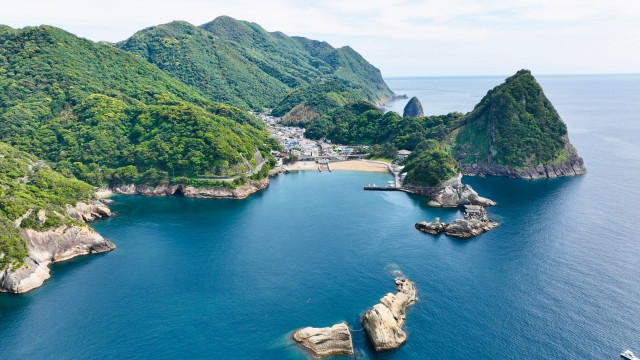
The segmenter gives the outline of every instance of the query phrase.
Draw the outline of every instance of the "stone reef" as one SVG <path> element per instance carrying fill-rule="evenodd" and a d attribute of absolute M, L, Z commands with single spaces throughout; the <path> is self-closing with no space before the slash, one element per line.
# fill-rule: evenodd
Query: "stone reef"
<path fill-rule="evenodd" d="M 351 334 L 346 323 L 340 323 L 331 327 L 319 328 L 308 327 L 302 328 L 294 332 L 293 339 L 308 351 L 315 357 L 323 357 L 337 355 L 353 355 L 354 353 Z"/>
<path fill-rule="evenodd" d="M 405 278 L 399 278 L 395 280 L 397 292 L 395 295 L 391 293 L 386 294 L 380 301 L 380 303 L 375 305 L 364 314 L 362 320 L 363 326 L 367 333 L 376 351 L 382 351 L 396 349 L 407 341 L 407 335 L 403 329 L 406 316 L 406 309 L 417 300 L 417 293 L 414 283 Z"/>

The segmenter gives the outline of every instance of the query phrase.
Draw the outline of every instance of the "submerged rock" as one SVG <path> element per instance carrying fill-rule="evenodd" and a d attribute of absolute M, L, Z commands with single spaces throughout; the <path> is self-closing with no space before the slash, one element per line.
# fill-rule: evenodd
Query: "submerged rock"
<path fill-rule="evenodd" d="M 353 355 L 354 353 L 351 334 L 346 323 L 340 323 L 330 327 L 320 328 L 306 327 L 295 331 L 292 337 L 298 343 L 316 357 L 323 357 L 337 355 Z"/>
<path fill-rule="evenodd" d="M 376 351 L 382 351 L 396 349 L 406 342 L 407 338 L 407 333 L 401 328 L 404 326 L 406 315 L 406 309 L 417 300 L 417 292 L 414 283 L 405 278 L 396 279 L 396 288 L 398 292 L 396 294 L 388 293 L 374 306 L 365 313 L 362 319 L 363 326 L 367 333 Z"/>

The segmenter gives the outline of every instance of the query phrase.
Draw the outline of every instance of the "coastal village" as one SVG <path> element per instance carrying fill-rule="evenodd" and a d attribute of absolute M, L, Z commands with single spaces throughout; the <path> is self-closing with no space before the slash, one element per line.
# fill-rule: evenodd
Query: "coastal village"
<path fill-rule="evenodd" d="M 279 123 L 280 118 L 269 115 L 270 112 L 268 108 L 264 113 L 252 113 L 265 123 L 272 138 L 275 138 L 282 147 L 284 151 L 280 152 L 275 150 L 271 153 L 278 159 L 278 165 L 282 165 L 283 159 L 287 157 L 294 159 L 310 161 L 314 161 L 318 163 L 325 163 L 331 160 L 365 159 L 367 156 L 367 146 L 354 147 L 336 144 L 332 144 L 330 140 L 324 139 L 317 141 L 308 139 L 304 137 L 305 129 L 298 127 L 284 126 Z"/>

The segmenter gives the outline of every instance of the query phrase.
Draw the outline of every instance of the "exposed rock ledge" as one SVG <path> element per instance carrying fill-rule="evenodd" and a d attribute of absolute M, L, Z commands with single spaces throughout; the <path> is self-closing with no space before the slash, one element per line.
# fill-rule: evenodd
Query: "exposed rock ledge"
<path fill-rule="evenodd" d="M 376 351 L 382 351 L 396 349 L 406 342 L 407 335 L 402 328 L 404 326 L 406 315 L 406 309 L 417 300 L 417 293 L 414 283 L 405 278 L 399 278 L 395 280 L 397 292 L 396 294 L 388 293 L 380 300 L 380 303 L 375 305 L 364 314 L 362 320 L 363 326 L 367 333 Z"/>
<path fill-rule="evenodd" d="M 568 158 L 565 162 L 558 164 L 543 165 L 541 163 L 537 165 L 533 164 L 522 169 L 518 169 L 507 166 L 499 165 L 495 163 L 492 158 L 488 158 L 488 163 L 472 164 L 462 164 L 464 174 L 472 176 L 502 176 L 516 178 L 532 179 L 553 178 L 568 176 L 574 176 L 588 173 L 583 160 L 577 153 L 576 149 L 570 144 L 566 134 L 563 139 L 565 140 L 565 148 L 569 154 Z"/>
<path fill-rule="evenodd" d="M 268 177 L 263 180 L 255 181 L 249 180 L 247 184 L 238 187 L 234 189 L 221 187 L 205 188 L 207 187 L 198 188 L 190 186 L 186 186 L 181 184 L 175 185 L 164 185 L 153 187 L 146 185 L 138 185 L 132 184 L 114 187 L 112 191 L 118 194 L 157 196 L 168 196 L 180 194 L 186 197 L 203 198 L 224 198 L 243 199 L 254 193 L 267 187 L 269 183 Z"/>
<path fill-rule="evenodd" d="M 473 189 L 471 186 L 461 184 L 462 174 L 458 174 L 444 183 L 440 186 L 436 187 L 421 187 L 409 185 L 403 185 L 402 190 L 408 192 L 429 197 L 430 199 L 427 205 L 433 207 L 457 207 L 465 205 L 493 206 L 497 204 L 494 201 L 480 196 Z"/>
<path fill-rule="evenodd" d="M 330 327 L 320 328 L 306 327 L 295 331 L 292 337 L 298 343 L 316 357 L 323 357 L 337 355 L 354 355 L 354 351 L 352 342 L 352 338 L 348 327 L 346 323 L 340 323 Z"/>
<path fill-rule="evenodd" d="M 40 232 L 29 229 L 22 230 L 22 236 L 26 240 L 29 256 L 25 261 L 25 266 L 14 270 L 5 270 L 0 273 L 0 292 L 23 293 L 38 287 L 50 277 L 49 264 L 70 259 L 76 256 L 106 252 L 114 249 L 115 245 L 101 236 L 89 227 L 77 226 L 62 226 L 56 229 Z"/>
<path fill-rule="evenodd" d="M 0 272 L 0 292 L 24 293 L 42 285 L 50 276 L 49 264 L 67 260 L 77 256 L 106 252 L 114 249 L 115 245 L 110 241 L 105 239 L 91 228 L 84 226 L 65 226 L 41 232 L 30 229 L 21 229 L 21 235 L 26 243 L 29 255 L 25 261 L 25 265 L 17 269 L 6 269 Z M 89 204 L 79 203 L 74 207 L 67 205 L 67 211 L 71 217 L 83 221 L 91 221 L 95 219 L 111 215 L 110 210 L 102 202 L 96 201 Z"/>

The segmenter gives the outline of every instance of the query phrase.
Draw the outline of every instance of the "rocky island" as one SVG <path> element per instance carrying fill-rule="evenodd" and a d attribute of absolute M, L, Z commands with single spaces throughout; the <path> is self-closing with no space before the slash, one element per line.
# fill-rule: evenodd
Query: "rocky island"
<path fill-rule="evenodd" d="M 320 328 L 306 327 L 295 331 L 292 337 L 295 341 L 308 351 L 315 357 L 323 357 L 339 355 L 353 355 L 354 353 L 351 334 L 346 323 L 340 323 L 330 327 Z"/>
<path fill-rule="evenodd" d="M 375 305 L 364 314 L 362 318 L 363 326 L 367 333 L 370 340 L 376 351 L 383 351 L 396 349 L 406 342 L 407 338 L 407 334 L 403 329 L 405 322 L 407 308 L 417 300 L 417 292 L 414 283 L 405 278 L 399 278 L 395 280 L 397 294 L 388 293 L 380 299 L 380 303 Z"/>
<path fill-rule="evenodd" d="M 432 222 L 421 222 L 415 224 L 415 228 L 420 231 L 434 235 L 437 235 L 443 232 L 449 236 L 461 238 L 468 238 L 473 237 L 497 227 L 498 223 L 489 219 L 484 208 L 479 205 L 465 205 L 464 219 L 456 219 L 453 223 L 449 224 L 440 222 L 440 220 L 437 216 Z"/>

